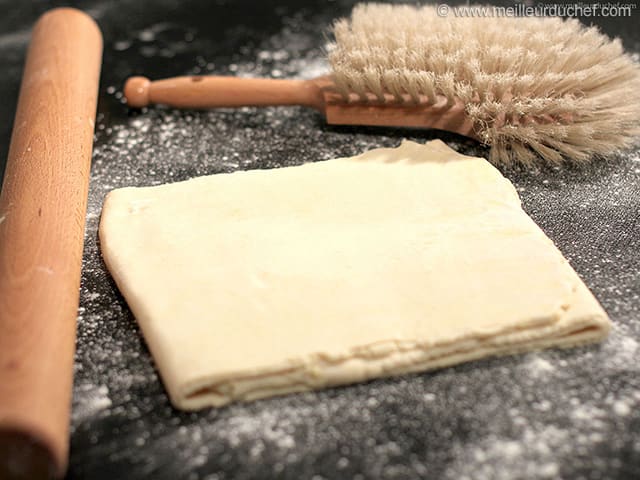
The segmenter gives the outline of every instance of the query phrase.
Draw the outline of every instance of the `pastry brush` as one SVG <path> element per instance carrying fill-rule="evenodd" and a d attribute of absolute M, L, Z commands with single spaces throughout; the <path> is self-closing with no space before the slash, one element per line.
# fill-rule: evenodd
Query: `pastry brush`
<path fill-rule="evenodd" d="M 433 6 L 362 4 L 355 7 L 350 18 L 338 20 L 333 27 L 334 42 L 328 49 L 330 75 L 312 80 L 242 78 L 207 76 L 186 76 L 154 81 L 139 76 L 127 80 L 124 91 L 128 104 L 135 108 L 158 103 L 180 108 L 201 108 L 282 105 L 300 105 L 314 108 L 323 113 L 330 124 L 416 127 L 446 130 L 476 139 L 490 147 L 490 160 L 496 163 L 531 163 L 540 158 L 550 163 L 569 161 L 580 162 L 631 146 L 640 130 L 640 67 L 624 50 L 619 39 L 611 40 L 595 27 L 585 27 L 576 19 L 563 20 L 555 17 L 440 18 Z"/>

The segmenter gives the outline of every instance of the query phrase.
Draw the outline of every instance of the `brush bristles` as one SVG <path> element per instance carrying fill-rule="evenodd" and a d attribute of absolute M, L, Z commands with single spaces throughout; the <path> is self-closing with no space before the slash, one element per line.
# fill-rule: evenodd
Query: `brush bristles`
<path fill-rule="evenodd" d="M 490 158 L 494 163 L 533 162 L 539 157 L 551 163 L 588 160 L 631 145 L 640 130 L 640 67 L 624 52 L 620 40 L 611 40 L 594 27 L 588 28 L 575 19 L 565 20 L 553 17 L 499 18 L 439 18 L 433 6 L 418 7 L 403 5 L 361 4 L 355 7 L 351 18 L 338 21 L 334 26 L 335 43 L 328 56 L 337 90 L 347 99 L 355 93 L 361 101 L 371 101 L 371 94 L 382 103 L 392 95 L 396 102 L 430 104 L 445 96 L 450 105 L 458 99 L 464 102 L 467 115 L 473 120 L 478 137 L 491 148 Z"/>

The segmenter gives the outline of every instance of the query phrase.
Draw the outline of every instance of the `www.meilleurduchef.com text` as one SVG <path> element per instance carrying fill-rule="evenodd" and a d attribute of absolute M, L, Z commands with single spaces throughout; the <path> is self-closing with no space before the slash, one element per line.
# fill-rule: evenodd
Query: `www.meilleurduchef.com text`
<path fill-rule="evenodd" d="M 550 3 L 533 5 L 521 3 L 510 6 L 466 5 L 449 5 L 445 3 L 441 3 L 436 6 L 437 15 L 444 18 L 449 16 L 463 18 L 467 17 L 471 18 L 476 17 L 481 18 L 486 17 L 490 18 L 511 17 L 548 17 L 552 16 L 561 17 L 629 17 L 636 8 L 636 3 L 586 3 L 580 2 L 578 3 L 554 4 Z"/>

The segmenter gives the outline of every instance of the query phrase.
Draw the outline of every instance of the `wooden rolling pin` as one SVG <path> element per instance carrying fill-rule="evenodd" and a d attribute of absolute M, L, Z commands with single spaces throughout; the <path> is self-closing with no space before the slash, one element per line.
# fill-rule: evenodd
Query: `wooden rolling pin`
<path fill-rule="evenodd" d="M 89 16 L 75 9 L 59 8 L 44 14 L 35 25 L 27 55 L 0 201 L 0 479 L 23 479 L 61 477 L 66 471 L 76 323 L 88 185 L 102 50 L 102 38 L 99 28 Z"/>

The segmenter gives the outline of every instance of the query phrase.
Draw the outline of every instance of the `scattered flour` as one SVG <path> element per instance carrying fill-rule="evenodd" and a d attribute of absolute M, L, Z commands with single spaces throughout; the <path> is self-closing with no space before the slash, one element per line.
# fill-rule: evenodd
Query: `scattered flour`
<path fill-rule="evenodd" d="M 522 432 L 522 439 L 514 440 L 500 438 L 491 435 L 479 442 L 469 445 L 456 444 L 454 464 L 446 471 L 445 479 L 465 479 L 510 480 L 516 478 L 556 478 L 559 472 L 558 462 L 561 457 L 561 452 L 567 450 L 567 443 L 570 439 L 568 432 L 549 425 L 540 429 L 528 428 Z"/>
<path fill-rule="evenodd" d="M 74 401 L 72 412 L 72 419 L 75 424 L 86 420 L 100 413 L 112 406 L 112 401 L 109 396 L 109 390 L 107 386 L 103 385 L 98 386 L 89 383 L 76 386 L 76 401 Z"/>
<path fill-rule="evenodd" d="M 260 438 L 260 443 L 253 447 L 259 451 L 265 448 L 264 445 L 267 444 L 280 449 L 286 450 L 295 447 L 295 441 L 292 430 L 292 424 L 289 422 L 280 422 L 282 416 L 268 410 L 264 410 L 257 416 L 234 416 L 221 425 L 221 431 L 225 433 L 226 439 L 231 447 L 236 447 L 244 441 L 253 441 Z M 253 453 L 257 451 L 252 449 Z"/>
<path fill-rule="evenodd" d="M 187 479 L 227 480 L 229 471 L 241 472 L 244 478 L 296 478 L 335 478 L 337 468 L 345 479 L 442 478 L 446 480 L 555 479 L 573 471 L 614 472 L 625 454 L 640 460 L 640 439 L 630 440 L 627 425 L 639 419 L 640 391 L 636 380 L 640 374 L 640 324 L 631 308 L 637 284 L 622 250 L 564 236 L 565 226 L 583 218 L 604 201 L 612 216 L 628 193 L 621 186 L 638 184 L 612 178 L 604 163 L 597 165 L 599 182 L 571 170 L 531 173 L 506 172 L 516 185 L 529 212 L 554 239 L 597 295 L 609 301 L 605 306 L 618 326 L 601 347 L 546 352 L 486 361 L 430 373 L 204 411 L 184 414 L 172 409 L 132 317 L 101 262 L 97 234 L 103 198 L 111 188 L 165 183 L 213 173 L 301 164 L 309 160 L 353 155 L 374 147 L 395 145 L 412 133 L 327 128 L 318 114 L 297 108 L 223 110 L 212 112 L 184 112 L 154 107 L 113 121 L 100 114 L 97 121 L 82 286 L 73 422 L 77 446 L 94 445 L 99 455 L 77 448 L 71 460 L 78 472 L 102 471 L 104 458 L 134 478 L 152 478 L 159 472 Z M 322 43 L 311 24 L 290 17 L 281 31 L 233 57 L 228 65 L 200 55 L 183 74 L 228 74 L 280 78 L 314 78 L 327 72 Z M 192 50 L 198 33 L 164 22 L 147 26 L 105 47 L 118 51 L 130 50 L 148 58 L 173 58 Z M 120 79 L 104 86 L 108 101 L 123 102 Z M 453 147 L 473 156 L 487 153 L 457 138 L 447 140 Z M 605 239 L 609 216 L 592 222 L 602 226 Z M 586 199 L 570 198 L 574 192 L 587 192 Z M 627 250 L 634 237 L 620 239 Z M 418 142 L 430 138 L 428 134 L 415 134 Z"/>
<path fill-rule="evenodd" d="M 630 404 L 626 402 L 621 400 L 617 400 L 613 405 L 613 410 L 616 415 L 621 416 L 626 416 L 630 414 L 631 413 L 631 409 Z"/>
<path fill-rule="evenodd" d="M 526 368 L 529 374 L 535 377 L 541 377 L 549 374 L 555 370 L 555 367 L 547 360 L 540 355 L 542 354 L 532 354 L 530 360 L 526 364 Z"/>

